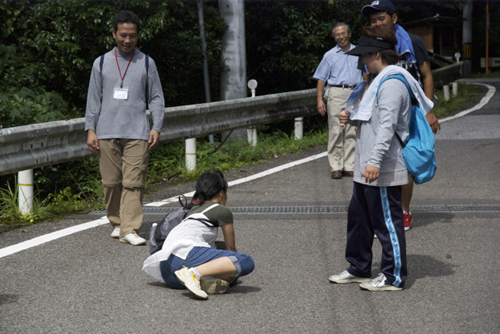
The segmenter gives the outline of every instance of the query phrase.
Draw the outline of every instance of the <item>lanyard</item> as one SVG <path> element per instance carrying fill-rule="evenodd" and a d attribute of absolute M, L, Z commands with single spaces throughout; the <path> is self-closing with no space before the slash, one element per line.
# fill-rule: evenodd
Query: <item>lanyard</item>
<path fill-rule="evenodd" d="M 130 64 L 133 58 L 135 53 L 135 49 L 134 49 L 131 57 L 129 61 L 123 76 L 122 77 L 120 67 L 118 62 L 116 48 L 115 49 L 115 58 L 117 65 L 119 73 L 121 80 L 120 88 L 123 88 L 123 84 L 124 78 L 126 74 Z"/>

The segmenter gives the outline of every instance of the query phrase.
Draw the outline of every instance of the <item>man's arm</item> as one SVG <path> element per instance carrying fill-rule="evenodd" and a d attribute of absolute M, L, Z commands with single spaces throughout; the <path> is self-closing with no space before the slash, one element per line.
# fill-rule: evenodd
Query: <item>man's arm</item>
<path fill-rule="evenodd" d="M 97 60 L 96 60 L 92 68 L 91 76 L 88 89 L 86 110 L 85 117 L 85 131 L 87 131 L 87 145 L 90 151 L 94 153 L 97 153 L 99 149 L 98 140 L 96 133 L 96 128 L 101 109 L 102 85 L 102 75 L 98 69 Z"/>
<path fill-rule="evenodd" d="M 423 85 L 423 89 L 427 97 L 432 101 L 434 100 L 434 83 L 430 67 L 428 61 L 425 61 L 419 68 L 422 77 Z M 426 118 L 430 125 L 434 133 L 441 129 L 440 123 L 434 114 L 433 110 L 431 110 L 426 114 Z"/>
<path fill-rule="evenodd" d="M 149 139 L 148 140 L 149 145 L 150 143 L 149 149 L 151 149 L 157 145 L 159 141 L 159 137 L 160 133 L 156 130 L 155 131 L 154 129 L 150 131 Z"/>
<path fill-rule="evenodd" d="M 157 145 L 163 122 L 165 112 L 165 108 L 164 97 L 160 79 L 158 73 L 156 65 L 153 59 L 149 57 L 149 62 L 150 66 L 148 78 L 148 103 L 149 109 L 151 113 L 153 121 L 153 127 L 150 133 L 148 142 L 150 145 L 150 149 Z"/>
<path fill-rule="evenodd" d="M 318 80 L 317 85 L 317 108 L 319 113 L 323 116 L 324 116 L 326 111 L 326 107 L 323 100 L 323 95 L 325 84 L 325 82 L 321 80 Z"/>
<path fill-rule="evenodd" d="M 99 149 L 98 139 L 96 134 L 94 130 L 88 130 L 87 133 L 87 145 L 89 149 L 92 153 L 98 153 Z"/>

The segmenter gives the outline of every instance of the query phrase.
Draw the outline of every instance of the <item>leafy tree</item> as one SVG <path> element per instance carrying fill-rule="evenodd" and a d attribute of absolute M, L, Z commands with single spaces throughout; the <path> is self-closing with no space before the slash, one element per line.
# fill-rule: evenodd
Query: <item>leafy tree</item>
<path fill-rule="evenodd" d="M 86 0 L 58 0 L 32 1 L 22 0 L 0 2 L 0 19 L 6 23 L 1 30 L 2 40 L 0 44 L 1 60 L 0 71 L 1 81 L 0 122 L 5 127 L 78 116 L 74 110 L 79 110 L 79 116 L 83 116 L 90 73 L 94 60 L 100 55 L 110 50 L 115 44 L 111 34 L 113 16 L 121 9 L 133 10 L 142 19 L 139 46 L 154 58 L 159 68 L 167 105 L 177 105 L 204 102 L 203 77 L 203 65 L 196 4 L 192 2 L 125 0 L 109 2 L 98 2 Z M 220 62 L 220 37 L 226 26 L 214 6 L 208 6 L 205 11 L 205 22 L 208 48 L 207 52 L 211 69 L 213 83 L 217 83 L 222 66 Z M 33 98 L 39 95 L 44 96 L 41 102 Z M 214 88 L 214 97 L 219 91 Z M 15 107 L 21 103 L 20 111 Z"/>
<path fill-rule="evenodd" d="M 357 40 L 362 26 L 362 18 L 359 13 L 362 1 L 354 0 L 352 1 L 335 1 L 331 3 L 318 1 L 250 2 L 246 3 L 246 25 L 247 73 L 248 77 L 258 80 L 259 94 L 266 94 L 311 88 L 315 86 L 312 76 L 324 53 L 336 45 L 331 34 L 332 29 L 335 24 L 342 21 L 348 23 L 353 31 L 353 41 Z"/>

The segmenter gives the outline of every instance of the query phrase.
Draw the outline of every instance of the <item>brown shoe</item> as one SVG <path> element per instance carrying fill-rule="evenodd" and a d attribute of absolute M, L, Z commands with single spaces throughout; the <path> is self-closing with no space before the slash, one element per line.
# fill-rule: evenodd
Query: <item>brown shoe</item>
<path fill-rule="evenodd" d="M 353 171 L 344 171 L 343 170 L 342 175 L 348 177 L 353 177 L 353 173 L 354 175 Z"/>
<path fill-rule="evenodd" d="M 331 178 L 334 179 L 341 179 L 342 177 L 342 172 L 339 170 L 335 171 L 334 170 L 331 174 Z"/>

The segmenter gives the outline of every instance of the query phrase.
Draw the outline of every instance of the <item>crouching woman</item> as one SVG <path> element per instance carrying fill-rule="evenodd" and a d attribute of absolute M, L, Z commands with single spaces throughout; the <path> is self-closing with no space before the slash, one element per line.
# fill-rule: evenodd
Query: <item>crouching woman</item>
<path fill-rule="evenodd" d="M 247 275 L 254 270 L 254 261 L 250 256 L 237 252 L 235 244 L 235 237 L 232 212 L 226 206 L 228 185 L 221 172 L 209 172 L 201 175 L 196 184 L 196 191 L 192 200 L 192 207 L 188 212 L 185 219 L 169 233 L 162 249 L 148 258 L 144 263 L 143 270 L 154 278 L 175 289 L 187 288 L 196 298 L 207 299 L 209 294 L 218 294 L 226 292 L 229 286 L 235 284 L 238 277 Z M 226 249 L 216 249 L 215 245 L 219 226 L 222 230 Z"/>

